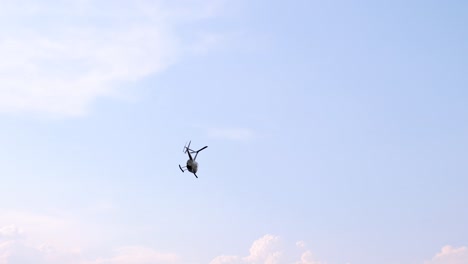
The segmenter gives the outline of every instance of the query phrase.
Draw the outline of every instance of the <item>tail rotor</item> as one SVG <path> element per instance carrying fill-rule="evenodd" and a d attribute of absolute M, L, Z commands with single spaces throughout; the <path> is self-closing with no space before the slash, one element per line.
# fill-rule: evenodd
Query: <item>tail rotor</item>
<path fill-rule="evenodd" d="M 189 141 L 187 146 L 187 142 L 185 145 L 183 149 L 183 153 L 187 153 L 187 151 L 190 151 L 190 147 L 191 141 Z"/>

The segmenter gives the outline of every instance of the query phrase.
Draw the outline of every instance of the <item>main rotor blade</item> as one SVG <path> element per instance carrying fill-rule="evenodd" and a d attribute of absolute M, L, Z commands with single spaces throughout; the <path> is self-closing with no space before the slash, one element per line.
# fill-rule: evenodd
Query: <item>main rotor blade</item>
<path fill-rule="evenodd" d="M 206 146 L 202 148 L 195 152 L 199 152 L 207 148 L 209 146 Z"/>

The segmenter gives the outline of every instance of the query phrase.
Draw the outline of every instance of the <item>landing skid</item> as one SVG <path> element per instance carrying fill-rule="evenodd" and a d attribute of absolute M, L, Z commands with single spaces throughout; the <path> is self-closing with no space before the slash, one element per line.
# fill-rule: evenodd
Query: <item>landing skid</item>
<path fill-rule="evenodd" d="M 183 173 L 184 171 L 180 165 L 179 166 L 180 169 Z"/>

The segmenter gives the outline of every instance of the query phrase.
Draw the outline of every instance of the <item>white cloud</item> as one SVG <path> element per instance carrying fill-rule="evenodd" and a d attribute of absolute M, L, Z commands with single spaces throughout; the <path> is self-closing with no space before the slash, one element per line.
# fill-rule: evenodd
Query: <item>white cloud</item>
<path fill-rule="evenodd" d="M 249 263 L 257 263 L 262 262 L 266 264 L 271 264 L 278 263 L 278 260 L 281 255 L 281 252 L 277 250 L 278 245 L 279 237 L 271 235 L 266 235 L 259 239 L 254 242 L 250 249 L 250 255 L 244 259 Z"/>
<path fill-rule="evenodd" d="M 225 255 L 219 256 L 213 259 L 209 264 L 270 264 L 287 263 L 286 258 L 291 258 L 291 256 L 287 256 L 281 248 L 279 243 L 280 239 L 278 236 L 266 235 L 261 238 L 253 242 L 249 252 L 250 253 L 247 257 L 235 256 L 229 256 Z M 325 264 L 325 262 L 321 262 L 316 260 L 310 250 L 306 250 L 300 257 L 300 261 L 294 262 L 296 264 Z M 305 243 L 302 241 L 298 242 L 305 247 Z"/>
<path fill-rule="evenodd" d="M 310 250 L 307 250 L 301 255 L 301 259 L 298 263 L 297 261 L 296 264 L 325 264 L 325 262 L 323 262 L 316 260 L 314 256 Z"/>
<path fill-rule="evenodd" d="M 177 34 L 176 26 L 180 21 L 200 19 L 210 17 L 219 9 L 220 1 L 183 1 L 181 6 L 170 5 L 162 1 L 115 1 L 64 1 L 57 3 L 52 3 L 25 0 L 21 1 L 0 2 L 1 24 L 9 26 L 2 31 L 0 38 L 0 103 L 0 112 L 29 112 L 63 116 L 75 116 L 84 114 L 91 103 L 98 98 L 119 95 L 119 88 L 126 82 L 131 82 L 161 71 L 177 61 L 184 51 L 201 44 L 195 43 L 185 43 L 182 37 Z"/>
<path fill-rule="evenodd" d="M 448 245 L 445 245 L 441 250 L 441 252 L 437 253 L 430 261 L 426 261 L 425 264 L 464 264 L 468 263 L 468 247 L 462 247 L 456 248 L 452 246 Z"/>
<path fill-rule="evenodd" d="M 247 257 L 231 256 L 219 256 L 212 260 L 209 264 L 255 264 L 259 263 L 270 264 L 275 264 L 280 263 L 279 260 L 281 256 L 281 252 L 277 250 L 279 237 L 271 235 L 266 235 L 261 238 L 257 239 L 250 248 L 250 253 Z"/>
<path fill-rule="evenodd" d="M 208 135 L 214 138 L 230 140 L 237 141 L 243 141 L 252 139 L 254 137 L 254 133 L 251 129 L 243 128 L 212 128 L 208 130 Z"/>
<path fill-rule="evenodd" d="M 247 257 L 231 256 L 219 256 L 212 260 L 210 264 L 258 264 L 262 263 L 267 264 L 273 264 L 280 263 L 279 260 L 281 256 L 281 253 L 278 249 L 278 245 L 279 237 L 268 234 L 259 239 L 254 241 L 250 249 L 250 253 Z"/>
<path fill-rule="evenodd" d="M 222 255 L 213 259 L 210 263 L 211 264 L 231 264 L 244 263 L 241 257 L 237 256 L 228 256 Z"/>

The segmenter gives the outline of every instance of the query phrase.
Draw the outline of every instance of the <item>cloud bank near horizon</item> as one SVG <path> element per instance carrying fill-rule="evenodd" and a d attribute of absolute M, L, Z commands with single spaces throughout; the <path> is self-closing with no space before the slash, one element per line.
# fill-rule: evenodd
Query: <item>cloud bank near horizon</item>
<path fill-rule="evenodd" d="M 149 263 L 156 264 L 181 264 L 194 262 L 183 258 L 183 252 L 164 252 L 142 245 L 124 245 L 108 250 L 96 252 L 90 245 L 100 244 L 95 241 L 91 243 L 85 239 L 95 239 L 100 236 L 86 238 L 74 244 L 69 242 L 66 232 L 60 232 L 55 239 L 49 239 L 47 234 L 53 233 L 54 224 L 58 222 L 67 222 L 67 219 L 21 214 L 12 214 L 26 225 L 31 233 L 24 231 L 21 226 L 11 225 L 0 226 L 0 263 L 5 264 L 35 263 L 44 264 L 57 264 L 61 263 L 78 264 L 145 264 Z M 245 256 L 233 255 L 222 255 L 214 257 L 209 263 L 214 264 L 281 264 L 285 263 L 292 264 L 325 264 L 329 263 L 318 259 L 307 246 L 304 241 L 297 241 L 296 244 L 299 254 L 287 250 L 280 236 L 268 234 L 254 241 Z M 463 264 L 468 263 L 468 247 L 454 247 L 447 244 L 431 260 L 420 263 L 429 264 Z M 32 221 L 21 221 L 22 218 L 42 219 L 40 232 L 34 232 L 35 227 Z M 70 230 L 71 226 L 77 227 L 81 230 L 88 229 L 85 225 L 78 226 L 74 223 L 63 230 Z M 49 232 L 42 232 L 44 228 L 49 229 Z M 15 218 L 7 217 L 10 221 Z"/>

